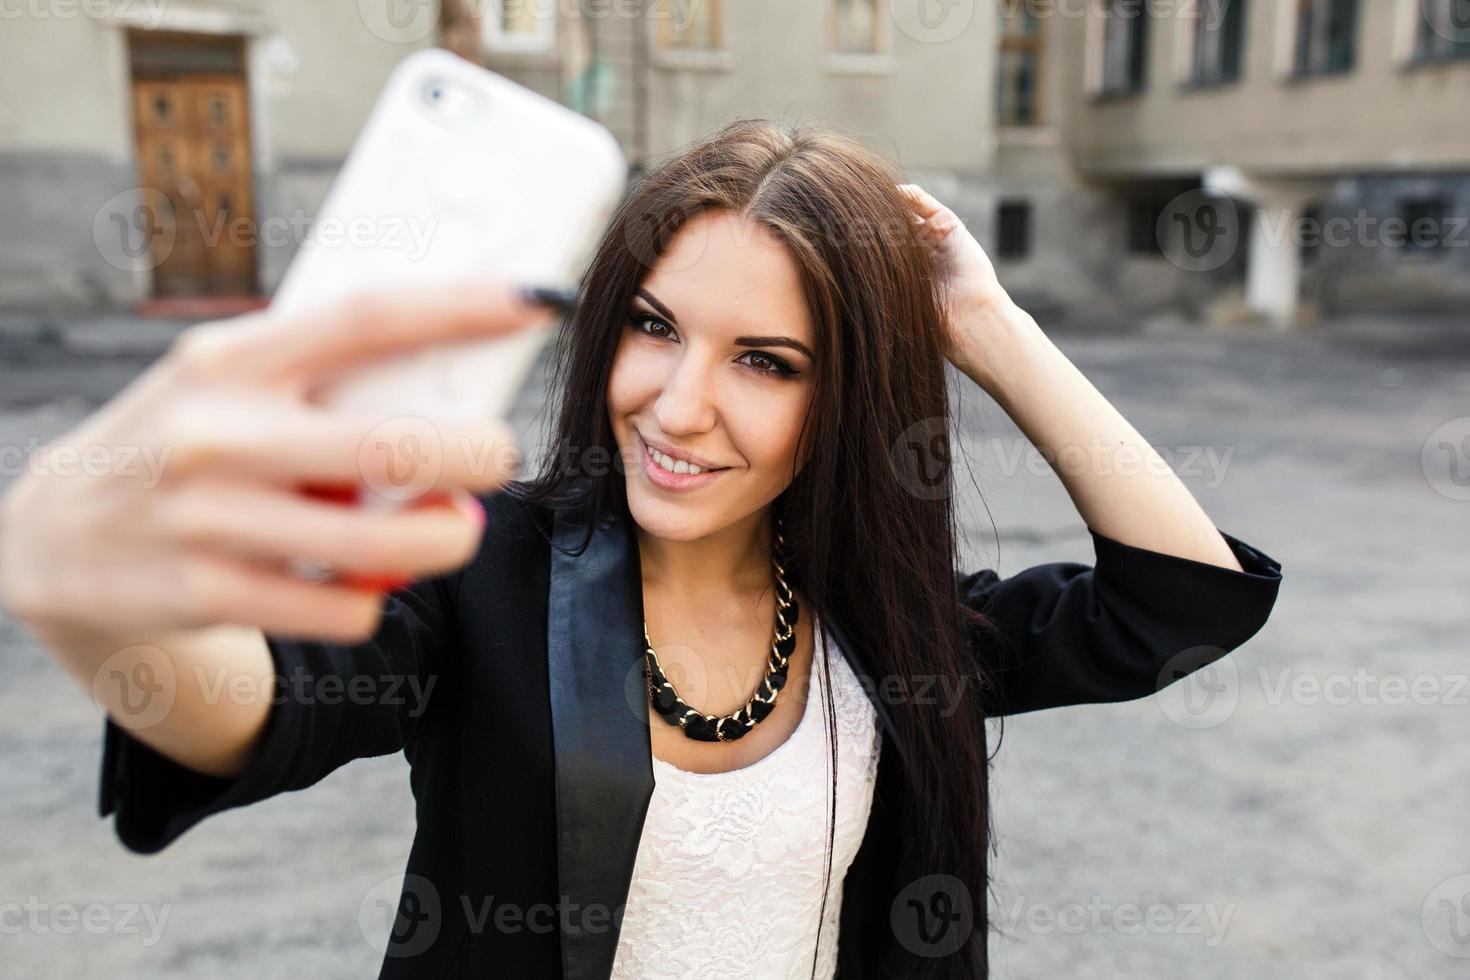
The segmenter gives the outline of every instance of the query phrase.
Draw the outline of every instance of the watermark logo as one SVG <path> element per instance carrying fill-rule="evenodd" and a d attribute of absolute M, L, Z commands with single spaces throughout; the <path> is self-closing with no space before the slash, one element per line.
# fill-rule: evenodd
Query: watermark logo
<path fill-rule="evenodd" d="M 92 691 L 94 702 L 101 708 L 122 728 L 134 731 L 148 729 L 162 722 L 172 710 L 177 694 L 177 676 L 172 661 L 162 649 L 151 645 L 141 644 L 122 649 L 108 657 L 93 674 Z"/>
<path fill-rule="evenodd" d="M 172 910 L 172 905 L 156 906 L 145 903 L 114 903 L 91 902 L 81 905 L 68 902 L 51 903 L 42 901 L 38 895 L 30 895 L 25 902 L 0 902 L 0 935 L 71 935 L 81 932 L 93 935 L 141 935 L 140 945 L 150 948 L 159 942 Z"/>
<path fill-rule="evenodd" d="M 160 267 L 172 254 L 182 234 L 211 250 L 224 243 L 239 248 L 253 248 L 260 245 L 275 249 L 290 245 L 329 249 L 346 248 L 402 251 L 410 261 L 420 261 L 427 252 L 440 223 L 437 215 L 398 215 L 312 216 L 301 210 L 260 219 L 232 214 L 226 205 L 210 214 L 201 208 L 178 208 L 166 195 L 152 188 L 132 188 L 107 199 L 94 215 L 93 242 L 100 255 L 113 267 L 129 272 L 146 272 Z"/>
<path fill-rule="evenodd" d="M 0 446 L 0 476 L 13 478 L 28 473 L 38 476 L 74 477 L 80 475 L 93 478 L 124 477 L 137 480 L 144 489 L 156 488 L 162 479 L 172 448 L 141 445 L 92 445 L 80 446 L 68 443 L 44 443 L 32 436 L 24 446 Z"/>
<path fill-rule="evenodd" d="M 1436 428 L 1424 442 L 1421 453 L 1421 467 L 1427 481 L 1436 492 L 1450 500 L 1461 501 L 1470 500 L 1470 416 L 1463 416 L 1448 421 Z"/>
<path fill-rule="evenodd" d="M 951 471 L 952 462 L 950 433 L 944 419 L 935 417 L 922 419 L 906 428 L 893 443 L 890 450 L 890 457 L 897 480 L 906 492 L 918 499 L 927 500 L 941 499 L 952 492 Z"/>
<path fill-rule="evenodd" d="M 117 23 L 148 29 L 157 29 L 161 24 L 168 0 L 0 0 L 0 21 L 28 18 L 38 20 L 71 20 L 82 18 Z"/>
<path fill-rule="evenodd" d="M 1457 45 L 1470 44 L 1470 0 L 1421 0 L 1421 8 L 1425 23 L 1434 34 L 1444 40 Z"/>
<path fill-rule="evenodd" d="M 888 9 L 891 20 L 906 36 L 922 43 L 943 43 L 954 39 L 967 29 L 975 15 L 975 0 L 888 0 Z"/>
<path fill-rule="evenodd" d="M 434 0 L 359 0 L 358 5 L 360 19 L 369 32 L 385 42 L 406 44 L 421 42 L 432 35 L 438 26 L 440 4 Z"/>
<path fill-rule="evenodd" d="M 1242 237 L 1240 211 L 1228 196 L 1197 188 L 1176 197 L 1159 214 L 1156 224 L 1157 240 L 1166 258 L 1178 268 L 1192 272 L 1206 272 L 1221 268 L 1235 256 Z"/>
<path fill-rule="evenodd" d="M 94 244 L 102 258 L 112 266 L 126 272 L 145 272 L 160 266 L 172 252 L 176 242 L 176 216 L 172 202 L 159 191 L 146 188 L 132 188 L 108 198 L 95 213 L 92 232 Z"/>
<path fill-rule="evenodd" d="M 1421 910 L 1421 921 L 1426 937 L 1434 948 L 1450 958 L 1470 959 L 1470 874 L 1462 874 L 1443 881 L 1429 893 Z"/>
<path fill-rule="evenodd" d="M 667 271 L 680 271 L 694 264 L 708 247 L 709 231 L 708 221 L 690 222 L 701 210 L 699 204 L 692 204 L 648 209 L 637 214 L 625 223 L 623 236 L 626 249 L 645 270 L 657 266 Z M 744 227 L 736 228 L 736 234 L 747 232 Z M 677 239 L 680 247 L 676 250 L 672 247 Z"/>
<path fill-rule="evenodd" d="M 1042 935 L 1057 933 L 1068 935 L 1136 935 L 1142 933 L 1158 935 L 1202 936 L 1207 947 L 1213 948 L 1223 941 L 1236 907 L 1233 903 L 1221 906 L 1210 903 L 1155 903 L 1113 902 L 1095 893 L 1085 902 L 1050 903 L 1028 901 L 1024 895 L 998 905 L 997 923 L 1009 936 L 1024 932 Z"/>
<path fill-rule="evenodd" d="M 691 648 L 683 644 L 655 641 L 654 648 L 661 669 L 679 697 L 691 705 L 708 704 L 711 684 L 707 661 Z M 635 659 L 625 676 L 624 690 L 630 709 L 637 718 L 648 724 L 650 701 L 650 688 L 645 666 L 646 657 L 641 655 Z M 752 690 L 764 675 L 765 662 L 762 661 L 755 682 L 749 685 Z M 742 678 L 735 683 L 737 689 L 746 686 Z"/>
<path fill-rule="evenodd" d="M 417 499 L 433 489 L 443 468 L 444 450 L 438 427 L 426 418 L 415 416 L 398 416 L 383 422 L 373 428 L 359 445 L 358 462 L 365 486 L 383 499 L 402 502 Z"/>
<path fill-rule="evenodd" d="M 893 901 L 890 910 L 890 925 L 899 942 L 913 954 L 934 958 L 948 956 L 962 947 L 974 931 L 974 908 L 970 891 L 963 881 L 953 875 L 935 874 L 920 878 L 906 886 Z"/>
<path fill-rule="evenodd" d="M 443 924 L 443 909 L 438 890 L 427 878 L 414 874 L 398 874 L 379 881 L 366 893 L 359 906 L 358 921 L 361 934 L 376 951 L 390 958 L 402 958 L 422 954 L 436 941 Z"/>
<path fill-rule="evenodd" d="M 1193 730 L 1202 730 L 1217 727 L 1231 717 L 1239 701 L 1241 687 L 1238 669 L 1232 659 L 1223 658 L 1224 651 L 1213 645 L 1202 645 L 1187 649 L 1169 659 L 1158 675 L 1156 702 L 1164 716 L 1179 726 Z"/>

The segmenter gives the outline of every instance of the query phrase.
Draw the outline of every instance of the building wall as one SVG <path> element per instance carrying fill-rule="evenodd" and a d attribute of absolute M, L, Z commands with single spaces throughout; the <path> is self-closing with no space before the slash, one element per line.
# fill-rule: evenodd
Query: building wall
<path fill-rule="evenodd" d="M 873 57 L 832 55 L 827 32 L 828 2 L 791 4 L 782 0 L 747 0 L 726 4 L 729 59 L 724 65 L 703 70 L 678 70 L 655 56 L 649 60 L 650 152 L 657 154 L 676 148 L 736 114 L 824 120 L 858 133 L 909 167 L 974 173 L 988 170 L 994 150 L 993 69 L 994 19 L 989 5 L 950 5 L 955 20 L 927 32 L 893 17 L 885 20 L 887 52 Z"/>
<path fill-rule="evenodd" d="M 903 17 L 885 17 L 883 50 L 875 55 L 834 55 L 827 31 L 831 2 L 792 3 L 781 0 L 724 2 L 723 49 L 717 52 L 663 52 L 658 44 L 656 17 L 626 17 L 627 5 L 594 3 L 596 14 L 582 18 L 594 37 L 593 45 L 611 69 L 606 113 L 600 117 L 621 139 L 634 164 L 665 155 L 736 117 L 759 116 L 791 121 L 826 121 L 855 133 L 907 166 L 976 172 L 988 170 L 994 147 L 992 50 L 996 34 L 990 7 L 957 3 L 940 21 L 926 26 Z M 490 52 L 485 57 L 490 68 L 548 95 L 557 86 L 549 66 L 567 61 Z M 563 24 L 563 41 L 572 30 Z"/>
<path fill-rule="evenodd" d="M 24 14 L 0 22 L 0 204 L 0 306 L 121 306 L 149 296 L 149 277 L 108 263 L 94 240 L 94 220 L 109 199 L 139 184 L 134 156 L 126 30 L 133 27 L 247 36 L 247 65 L 251 95 L 256 217 L 295 230 L 319 203 L 392 66 L 406 54 L 429 43 L 431 18 L 399 28 L 364 15 L 361 5 L 300 3 L 289 0 L 236 0 L 232 2 L 175 2 L 116 6 L 144 18 L 69 16 Z M 258 253 L 262 289 L 269 291 L 281 275 L 299 236 L 291 229 L 274 248 L 262 244 Z"/>
<path fill-rule="evenodd" d="M 1288 76 L 1296 0 L 1228 0 L 1245 4 L 1244 70 L 1239 83 L 1197 90 L 1182 83 L 1181 69 L 1189 47 L 1178 17 L 1157 18 L 1151 23 L 1145 91 L 1133 96 L 1098 98 L 1089 91 L 1087 73 L 1095 58 L 1100 18 L 1053 17 L 1056 63 L 1066 76 L 1061 82 L 1074 101 L 1065 130 L 1069 150 L 1080 169 L 1096 174 L 1194 174 L 1217 164 L 1233 164 L 1255 172 L 1345 174 L 1372 171 L 1457 169 L 1470 160 L 1470 128 L 1460 125 L 1470 87 L 1470 60 L 1418 65 L 1409 58 L 1424 0 L 1359 0 L 1355 68 L 1342 74 L 1295 79 Z M 1176 0 L 1191 6 L 1206 0 Z"/>
<path fill-rule="evenodd" d="M 1409 58 L 1422 0 L 1373 0 L 1359 3 L 1355 66 L 1341 75 L 1291 79 L 1286 70 L 1295 0 L 1228 0 L 1246 5 L 1244 60 L 1241 81 L 1223 87 L 1193 90 L 1182 82 L 1189 42 L 1175 14 L 1151 21 L 1144 89 L 1133 96 L 1099 98 L 1091 82 L 1101 24 L 1095 5 L 1089 16 L 1047 16 L 1044 128 L 1000 134 L 990 212 L 1003 199 L 1028 201 L 1034 207 L 1033 252 L 1025 261 L 998 264 L 1008 286 L 1074 306 L 1095 303 L 1142 311 L 1171 307 L 1202 313 L 1238 297 L 1249 261 L 1244 244 L 1219 267 L 1205 271 L 1177 266 L 1165 255 L 1131 254 L 1125 246 L 1128 209 L 1134 200 L 1170 200 L 1189 184 L 1201 185 L 1212 168 L 1232 167 L 1257 178 L 1319 182 L 1314 226 L 1288 229 L 1303 236 L 1330 219 L 1369 229 L 1315 250 L 1303 272 L 1303 297 L 1327 312 L 1373 305 L 1453 306 L 1469 297 L 1470 245 L 1456 223 L 1470 212 L 1470 129 L 1458 124 L 1470 92 L 1470 60 L 1415 65 Z M 1446 246 L 1429 253 L 1387 244 L 1382 230 L 1401 218 L 1406 201 L 1438 197 L 1449 203 Z M 1081 10 L 1078 4 L 1058 3 L 1057 10 Z"/>
<path fill-rule="evenodd" d="M 830 2 L 725 1 L 722 50 L 712 54 L 660 51 L 652 18 L 628 16 L 629 4 L 587 0 L 580 18 L 560 3 L 555 45 L 542 52 L 483 51 L 490 67 L 606 123 L 632 162 L 648 164 L 739 115 L 830 122 L 867 140 L 950 205 L 994 253 L 1000 204 L 1023 201 L 1031 207 L 1031 248 L 1023 259 L 996 258 L 1007 287 L 1038 304 L 1200 310 L 1243 279 L 1244 254 L 1206 273 L 1179 268 L 1162 255 L 1129 252 L 1126 230 L 1132 204 L 1199 184 L 1211 167 L 1232 166 L 1262 177 L 1322 179 L 1321 216 L 1393 218 L 1408 198 L 1447 197 L 1456 216 L 1470 209 L 1470 130 L 1459 124 L 1470 87 L 1470 61 L 1411 66 L 1406 58 L 1421 0 L 1361 0 L 1356 67 L 1344 75 L 1297 80 L 1282 77 L 1284 17 L 1296 0 L 1228 0 L 1247 4 L 1244 78 L 1237 84 L 1198 92 L 1180 83 L 1186 38 L 1173 15 L 1156 20 L 1149 40 L 1147 84 L 1135 97 L 1099 99 L 1090 92 L 1099 17 L 1073 15 L 1095 0 L 1036 1 L 1045 34 L 1042 126 L 997 129 L 995 71 L 999 27 L 990 4 L 949 4 L 938 22 L 905 21 L 906 5 L 885 4 L 884 41 L 877 55 L 834 55 L 829 35 Z M 124 19 L 25 15 L 0 21 L 0 239 L 0 306 L 121 306 L 149 295 L 148 277 L 110 265 L 96 243 L 94 222 L 109 198 L 136 186 Z M 261 289 L 273 289 L 393 64 L 434 40 L 436 5 L 424 6 L 408 25 L 395 25 L 376 4 L 308 4 L 284 0 L 173 0 L 132 6 L 159 15 L 150 28 L 245 35 L 252 99 L 257 218 L 287 223 L 293 237 L 258 250 Z M 1305 271 L 1304 292 L 1325 306 L 1465 297 L 1470 247 L 1431 256 L 1356 242 L 1318 251 Z M 585 72 L 599 83 L 578 89 Z"/>

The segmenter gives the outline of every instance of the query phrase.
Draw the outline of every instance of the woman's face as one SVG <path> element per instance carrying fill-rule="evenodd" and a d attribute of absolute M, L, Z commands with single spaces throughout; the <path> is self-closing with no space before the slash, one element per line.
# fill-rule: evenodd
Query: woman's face
<path fill-rule="evenodd" d="M 782 243 L 765 225 L 740 219 L 729 212 L 705 210 L 686 222 L 642 283 L 623 328 L 609 381 L 608 410 L 625 469 L 630 512 L 644 532 L 669 540 L 695 540 L 729 526 L 765 507 L 786 488 L 797 468 L 798 437 L 814 391 L 816 336 L 803 295 L 799 268 Z M 710 464 L 698 475 L 666 472 L 650 453 L 650 447 Z"/>

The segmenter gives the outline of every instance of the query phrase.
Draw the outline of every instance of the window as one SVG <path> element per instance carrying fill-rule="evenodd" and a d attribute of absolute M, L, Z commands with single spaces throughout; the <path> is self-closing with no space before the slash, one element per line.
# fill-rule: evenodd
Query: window
<path fill-rule="evenodd" d="M 489 50 L 496 52 L 552 52 L 555 46 L 555 15 L 554 0 L 491 0 L 485 7 L 482 27 L 485 42 Z"/>
<path fill-rule="evenodd" d="M 1040 22 L 1029 6 L 1000 4 L 1002 21 L 997 84 L 997 117 L 1001 126 L 1033 126 L 1040 124 L 1039 86 L 1043 49 Z"/>
<path fill-rule="evenodd" d="M 833 15 L 833 48 L 837 53 L 858 54 L 875 54 L 881 52 L 883 40 L 880 33 L 882 21 L 877 0 L 834 0 Z"/>
<path fill-rule="evenodd" d="M 654 0 L 650 14 L 657 18 L 659 43 L 663 49 L 677 51 L 719 51 L 723 45 L 722 29 L 723 13 L 721 0 L 696 0 L 690 3 L 677 0 Z"/>
<path fill-rule="evenodd" d="M 1418 31 L 1415 43 L 1415 57 L 1422 61 L 1435 61 L 1470 57 L 1470 4 L 1457 0 L 1420 0 L 1419 6 L 1424 16 L 1418 22 Z"/>
<path fill-rule="evenodd" d="M 1406 200 L 1401 203 L 1401 215 L 1405 225 L 1404 239 L 1405 249 L 1409 254 L 1426 255 L 1438 253 L 1444 244 L 1450 204 L 1443 198 L 1419 198 Z"/>
<path fill-rule="evenodd" d="M 1029 257 L 1031 250 L 1031 232 L 1032 208 L 1028 202 L 1021 201 L 1003 202 L 999 205 L 997 216 L 997 258 L 1004 260 L 1021 260 Z"/>
<path fill-rule="evenodd" d="M 1299 241 L 1299 253 L 1303 267 L 1315 266 L 1320 260 L 1324 244 L 1324 211 L 1321 205 L 1313 204 L 1304 208 L 1301 215 Z"/>
<path fill-rule="evenodd" d="M 1224 0 L 1219 3 L 1197 3 L 1195 12 L 1193 56 L 1190 72 L 1190 82 L 1198 87 L 1233 83 L 1240 79 L 1243 57 L 1243 30 L 1247 0 Z"/>
<path fill-rule="evenodd" d="M 1146 81 L 1146 57 L 1148 16 L 1145 0 L 1105 0 L 1102 40 L 1103 47 L 1101 93 L 1107 95 L 1131 94 L 1141 91 Z"/>
<path fill-rule="evenodd" d="M 1355 59 L 1357 0 L 1296 0 L 1296 40 L 1293 65 L 1294 73 L 1301 76 L 1339 73 L 1351 70 Z"/>
<path fill-rule="evenodd" d="M 1150 196 L 1131 199 L 1127 205 L 1126 230 L 1126 248 L 1129 255 L 1148 257 L 1164 257 L 1163 243 L 1159 240 L 1158 223 L 1163 207 L 1157 200 Z"/>

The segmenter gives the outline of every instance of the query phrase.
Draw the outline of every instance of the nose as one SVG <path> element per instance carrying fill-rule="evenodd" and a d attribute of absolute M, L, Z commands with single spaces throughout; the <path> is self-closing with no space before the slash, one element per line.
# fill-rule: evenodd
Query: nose
<path fill-rule="evenodd" d="M 714 427 L 717 413 L 712 396 L 712 385 L 709 372 L 698 357 L 685 352 L 664 381 L 662 392 L 654 403 L 654 413 L 661 431 L 670 436 L 696 434 L 709 431 Z"/>

